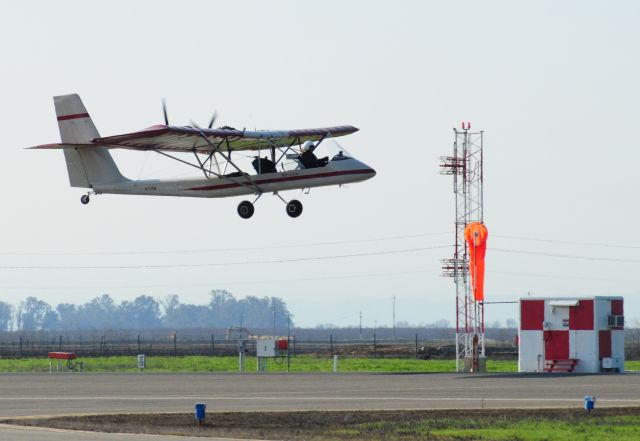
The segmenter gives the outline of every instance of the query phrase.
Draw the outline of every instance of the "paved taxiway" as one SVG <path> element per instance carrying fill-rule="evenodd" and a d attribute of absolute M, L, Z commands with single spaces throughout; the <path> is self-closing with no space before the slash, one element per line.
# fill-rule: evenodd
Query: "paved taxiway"
<path fill-rule="evenodd" d="M 59 373 L 55 374 L 0 374 L 0 417 L 95 413 L 146 412 L 191 412 L 195 402 L 206 402 L 208 412 L 222 411 L 344 409 L 398 409 L 544 407 L 581 407 L 584 395 L 597 395 L 597 407 L 640 405 L 640 374 L 633 373 L 605 375 L 528 375 L 402 374 L 105 374 Z M 0 428 L 0 438 L 5 439 L 22 439 L 20 429 Z M 9 430 L 13 430 L 14 438 L 8 438 Z"/>
<path fill-rule="evenodd" d="M 557 407 L 580 406 L 584 395 L 597 395 L 598 406 L 640 405 L 640 374 L 606 375 L 474 375 L 452 374 L 261 374 L 89 374 L 60 373 L 56 374 L 0 374 L 0 413 L 1 417 L 87 413 L 145 412 L 169 412 L 192 411 L 195 401 L 206 402 L 208 411 L 286 410 L 317 409 L 364 409 L 516 407 Z"/>

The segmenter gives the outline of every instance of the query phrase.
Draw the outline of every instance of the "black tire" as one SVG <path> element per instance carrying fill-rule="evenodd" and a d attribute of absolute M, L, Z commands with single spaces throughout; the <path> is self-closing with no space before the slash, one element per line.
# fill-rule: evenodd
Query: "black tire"
<path fill-rule="evenodd" d="M 241 202 L 238 206 L 237 211 L 240 217 L 244 219 L 246 219 L 251 218 L 254 213 L 254 207 L 252 203 L 246 200 Z"/>
<path fill-rule="evenodd" d="M 85 205 L 89 203 L 90 201 L 90 199 L 89 195 L 83 195 L 80 200 L 83 205 Z"/>
<path fill-rule="evenodd" d="M 289 216 L 293 218 L 296 218 L 300 216 L 303 210 L 303 207 L 301 202 L 297 200 L 292 200 L 287 204 L 286 209 L 286 211 Z"/>

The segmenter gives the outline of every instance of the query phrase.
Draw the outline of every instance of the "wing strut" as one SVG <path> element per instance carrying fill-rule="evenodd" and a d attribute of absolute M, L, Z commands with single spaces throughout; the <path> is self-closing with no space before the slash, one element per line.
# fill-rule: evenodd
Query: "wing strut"
<path fill-rule="evenodd" d="M 245 186 L 254 188 L 258 194 L 262 193 L 262 191 L 259 187 L 254 181 L 247 173 L 243 171 L 231 160 L 230 155 L 226 156 L 225 154 L 218 150 L 219 146 L 217 147 L 210 141 L 199 127 L 195 125 L 195 128 L 199 131 L 200 135 L 205 141 L 206 143 L 210 145 L 213 150 L 212 153 L 217 153 L 219 154 L 240 173 L 252 184 L 250 185 L 243 183 L 237 182 L 228 177 L 221 175 L 216 176 L 227 179 Z M 230 147 L 229 145 L 228 138 L 225 138 L 227 145 L 228 150 L 230 151 Z"/>
<path fill-rule="evenodd" d="M 233 183 L 250 188 L 256 189 L 257 193 L 263 193 L 245 172 L 239 171 L 244 174 L 242 175 L 251 181 L 251 185 L 244 182 L 240 181 L 232 177 L 226 176 L 222 174 L 219 174 L 211 170 L 210 173 L 219 178 L 224 179 Z M 203 171 L 202 167 L 176 157 L 159 150 L 153 149 L 151 150 L 155 152 L 187 165 L 198 169 Z M 206 178 L 210 178 L 205 174 Z"/>

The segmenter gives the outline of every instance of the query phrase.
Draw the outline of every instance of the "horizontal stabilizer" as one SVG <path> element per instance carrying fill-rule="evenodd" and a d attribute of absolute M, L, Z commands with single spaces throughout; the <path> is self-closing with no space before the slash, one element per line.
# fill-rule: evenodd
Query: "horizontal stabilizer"
<path fill-rule="evenodd" d="M 96 147 L 96 144 L 79 144 L 59 143 L 54 143 L 50 144 L 45 144 L 26 148 L 29 149 L 56 149 L 75 148 Z"/>

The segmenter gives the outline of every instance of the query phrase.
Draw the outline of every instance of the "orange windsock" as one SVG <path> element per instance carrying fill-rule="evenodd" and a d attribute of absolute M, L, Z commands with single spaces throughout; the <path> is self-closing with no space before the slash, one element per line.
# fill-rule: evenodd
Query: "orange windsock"
<path fill-rule="evenodd" d="M 484 301 L 484 276 L 485 266 L 486 240 L 488 236 L 488 232 L 485 226 L 479 222 L 474 222 L 467 225 L 465 229 L 465 238 L 469 247 L 470 263 L 469 272 L 470 270 L 472 288 L 475 301 Z"/>

